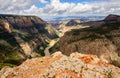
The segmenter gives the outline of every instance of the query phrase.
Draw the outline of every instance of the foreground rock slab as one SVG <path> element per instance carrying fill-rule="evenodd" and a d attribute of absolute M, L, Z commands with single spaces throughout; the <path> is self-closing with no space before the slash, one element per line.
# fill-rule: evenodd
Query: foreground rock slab
<path fill-rule="evenodd" d="M 120 78 L 120 68 L 116 67 L 101 60 L 94 55 L 86 55 L 78 53 L 73 53 L 69 56 L 64 56 L 66 55 L 61 54 L 61 52 L 57 52 L 52 55 L 41 58 L 35 58 L 26 60 L 26 61 L 19 66 L 13 68 L 5 67 L 0 71 L 0 78 Z"/>

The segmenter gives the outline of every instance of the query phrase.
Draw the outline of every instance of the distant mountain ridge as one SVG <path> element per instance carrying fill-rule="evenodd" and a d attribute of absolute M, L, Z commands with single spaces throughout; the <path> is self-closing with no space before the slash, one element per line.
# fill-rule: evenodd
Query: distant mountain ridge
<path fill-rule="evenodd" d="M 111 14 L 105 18 L 104 21 L 115 21 L 120 22 L 120 16 L 118 15 Z"/>
<path fill-rule="evenodd" d="M 62 16 L 50 17 L 42 18 L 45 20 L 49 23 L 53 22 L 57 23 L 62 21 L 74 19 L 79 19 L 83 21 L 91 21 L 100 20 L 104 19 L 105 16 L 96 16 L 92 15 L 90 16 Z"/>

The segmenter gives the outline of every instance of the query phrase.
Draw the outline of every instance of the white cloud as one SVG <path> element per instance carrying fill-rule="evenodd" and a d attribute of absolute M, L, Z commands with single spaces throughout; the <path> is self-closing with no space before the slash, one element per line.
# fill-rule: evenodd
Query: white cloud
<path fill-rule="evenodd" d="M 0 6 L 1 4 L 0 9 L 0 13 L 18 13 L 22 10 L 27 9 L 32 5 L 40 1 L 35 0 L 33 3 L 32 0 L 0 0 Z"/>
<path fill-rule="evenodd" d="M 20 11 L 20 15 L 21 14 L 34 15 L 38 15 L 38 16 L 42 13 L 42 9 L 37 7 L 34 5 L 32 5 L 29 9 Z"/>
<path fill-rule="evenodd" d="M 120 0 L 110 0 L 104 1 L 94 2 L 78 3 L 69 3 L 67 2 L 61 3 L 60 0 L 51 0 L 49 4 L 48 0 L 5 0 L 7 1 L 3 0 L 0 0 L 0 13 L 10 13 L 19 14 L 40 15 L 74 15 L 89 14 L 112 14 L 112 13 L 116 14 L 120 14 L 120 4 L 119 6 Z M 45 7 L 41 7 L 43 8 L 37 6 L 36 4 L 39 4 L 37 3 L 41 4 L 41 3 L 45 4 Z"/>

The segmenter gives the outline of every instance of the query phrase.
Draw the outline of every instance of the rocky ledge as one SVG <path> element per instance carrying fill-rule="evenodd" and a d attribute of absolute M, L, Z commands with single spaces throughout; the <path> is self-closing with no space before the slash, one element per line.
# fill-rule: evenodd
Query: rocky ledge
<path fill-rule="evenodd" d="M 1 78 L 119 78 L 120 76 L 120 68 L 114 66 L 103 61 L 96 56 L 94 55 L 88 55 L 77 53 L 73 53 L 69 56 L 64 56 L 66 55 L 61 54 L 61 52 L 57 52 L 49 56 L 41 58 L 34 58 L 26 60 L 24 63 L 19 66 L 13 68 L 5 67 L 0 71 L 0 74 Z"/>

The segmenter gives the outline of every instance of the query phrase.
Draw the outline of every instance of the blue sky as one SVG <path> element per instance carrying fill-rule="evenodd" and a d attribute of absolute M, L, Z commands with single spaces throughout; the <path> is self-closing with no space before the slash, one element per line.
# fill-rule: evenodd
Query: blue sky
<path fill-rule="evenodd" d="M 76 15 L 80 16 L 81 15 L 103 15 L 114 14 L 118 14 L 119 16 L 120 12 L 120 0 L 0 0 L 0 13 L 3 14 L 12 14 L 29 15 L 46 16 L 61 16 Z"/>

